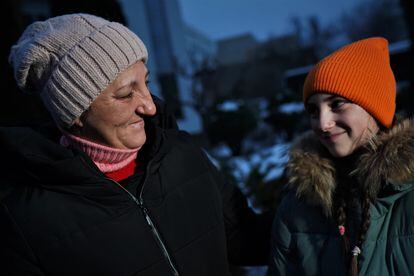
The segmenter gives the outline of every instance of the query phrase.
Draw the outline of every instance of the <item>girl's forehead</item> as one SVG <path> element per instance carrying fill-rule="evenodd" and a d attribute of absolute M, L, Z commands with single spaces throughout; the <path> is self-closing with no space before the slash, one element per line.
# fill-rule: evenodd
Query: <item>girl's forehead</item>
<path fill-rule="evenodd" d="M 320 93 L 316 93 L 309 97 L 307 104 L 320 103 L 327 102 L 338 99 L 342 99 L 347 100 L 347 99 L 339 95 L 334 94 L 330 93 L 322 92 Z"/>

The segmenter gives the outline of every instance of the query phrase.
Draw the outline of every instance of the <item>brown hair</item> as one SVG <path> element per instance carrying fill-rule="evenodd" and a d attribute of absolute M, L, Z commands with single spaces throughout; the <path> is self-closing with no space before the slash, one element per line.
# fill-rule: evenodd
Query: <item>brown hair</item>
<path fill-rule="evenodd" d="M 351 245 L 350 242 L 348 232 L 346 231 L 349 221 L 347 214 L 349 214 L 349 207 L 353 199 L 350 191 L 343 185 L 339 185 L 338 190 L 336 195 L 338 202 L 336 209 L 336 219 L 339 227 L 343 227 L 343 230 L 340 229 L 340 234 L 342 238 L 342 244 L 345 267 L 347 267 L 349 276 L 358 276 L 358 259 L 362 246 L 366 239 L 366 235 L 370 226 L 371 219 L 370 214 L 370 204 L 372 200 L 369 196 L 367 191 L 362 191 L 362 197 L 358 199 L 362 210 L 362 217 L 360 226 L 357 232 L 358 233 L 355 244 Z M 360 251 L 355 253 L 354 250 Z"/>

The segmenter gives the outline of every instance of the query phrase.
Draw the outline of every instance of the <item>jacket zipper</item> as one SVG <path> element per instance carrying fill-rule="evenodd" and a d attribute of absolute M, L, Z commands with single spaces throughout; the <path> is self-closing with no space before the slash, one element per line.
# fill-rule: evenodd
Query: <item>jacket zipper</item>
<path fill-rule="evenodd" d="M 109 180 L 114 183 L 128 194 L 136 204 L 137 204 L 144 215 L 147 223 L 149 226 L 156 240 L 158 245 L 160 248 L 170 267 L 171 271 L 174 276 L 178 276 L 180 275 L 171 258 L 161 237 L 150 216 L 149 215 L 148 210 L 145 205 L 142 197 L 144 186 L 145 186 L 149 171 L 150 163 L 149 163 L 147 167 L 147 169 L 143 184 L 138 199 L 131 193 L 120 184 L 117 182 L 111 179 L 107 178 Z"/>

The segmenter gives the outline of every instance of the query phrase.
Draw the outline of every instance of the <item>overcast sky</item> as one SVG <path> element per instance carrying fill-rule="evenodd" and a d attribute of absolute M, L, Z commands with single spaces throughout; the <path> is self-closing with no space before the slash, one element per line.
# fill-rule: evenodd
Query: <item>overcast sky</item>
<path fill-rule="evenodd" d="M 359 3 L 367 2 L 369 0 L 179 0 L 183 17 L 185 22 L 195 27 L 213 39 L 219 39 L 244 33 L 249 32 L 253 33 L 258 39 L 265 39 L 268 37 L 287 33 L 292 31 L 291 17 L 296 16 L 301 18 L 305 18 L 311 15 L 315 15 L 319 17 L 322 24 L 328 24 L 340 16 L 343 11 L 350 11 L 350 9 Z"/>

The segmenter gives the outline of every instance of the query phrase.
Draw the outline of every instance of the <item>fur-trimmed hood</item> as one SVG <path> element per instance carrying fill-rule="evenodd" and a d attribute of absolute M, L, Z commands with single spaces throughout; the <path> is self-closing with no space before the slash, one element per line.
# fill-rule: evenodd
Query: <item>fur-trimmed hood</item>
<path fill-rule="evenodd" d="M 366 150 L 360 156 L 352 173 L 363 187 L 367 189 L 370 197 L 375 198 L 384 184 L 400 185 L 414 179 L 414 121 L 407 119 L 396 125 L 386 132 L 382 132 L 371 140 L 366 146 Z M 298 198 L 302 198 L 308 203 L 321 206 L 328 217 L 332 213 L 333 196 L 336 186 L 336 170 L 332 158 L 324 147 L 318 140 L 316 136 L 310 131 L 301 136 L 293 145 L 290 154 L 290 158 L 287 166 L 287 170 L 289 182 L 289 187 L 295 189 Z"/>

